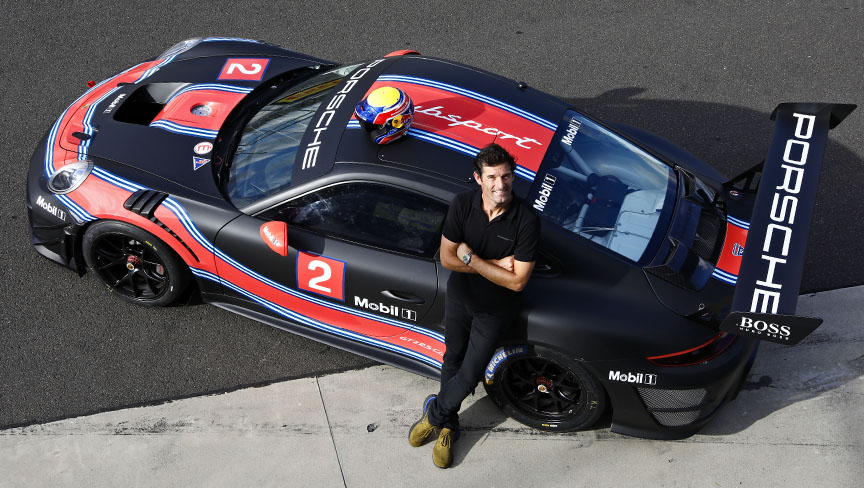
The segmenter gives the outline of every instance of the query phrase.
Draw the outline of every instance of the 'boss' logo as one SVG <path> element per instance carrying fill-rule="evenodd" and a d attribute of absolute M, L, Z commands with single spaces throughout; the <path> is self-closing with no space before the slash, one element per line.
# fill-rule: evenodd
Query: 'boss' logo
<path fill-rule="evenodd" d="M 741 317 L 741 321 L 738 325 L 741 330 L 760 334 L 764 333 L 779 337 L 786 338 L 790 337 L 791 331 L 788 325 L 779 325 L 774 323 L 770 323 L 762 320 L 754 320 L 748 317 Z"/>

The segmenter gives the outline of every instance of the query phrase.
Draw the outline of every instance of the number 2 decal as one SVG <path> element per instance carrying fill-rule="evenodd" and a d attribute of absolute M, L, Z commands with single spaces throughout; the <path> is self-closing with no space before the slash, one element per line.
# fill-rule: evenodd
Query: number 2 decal
<path fill-rule="evenodd" d="M 321 285 L 319 283 L 328 281 L 333 273 L 330 267 L 326 262 L 319 260 L 314 260 L 308 263 L 308 269 L 311 270 L 321 269 L 323 273 L 319 276 L 309 280 L 308 285 L 311 288 L 322 291 L 326 293 L 330 293 L 333 291 L 329 288 Z"/>
<path fill-rule="evenodd" d="M 223 80 L 241 80 L 260 81 L 269 63 L 270 59 L 266 58 L 228 58 L 221 71 L 218 79 Z"/>
<path fill-rule="evenodd" d="M 296 271 L 297 288 L 344 301 L 344 279 L 345 263 L 335 259 L 300 251 L 297 255 Z"/>
<path fill-rule="evenodd" d="M 235 69 L 245 75 L 253 75 L 257 73 L 262 70 L 262 65 L 257 63 L 252 63 L 251 68 L 247 68 L 243 65 L 239 63 L 230 63 L 226 72 L 226 74 L 234 74 Z"/>

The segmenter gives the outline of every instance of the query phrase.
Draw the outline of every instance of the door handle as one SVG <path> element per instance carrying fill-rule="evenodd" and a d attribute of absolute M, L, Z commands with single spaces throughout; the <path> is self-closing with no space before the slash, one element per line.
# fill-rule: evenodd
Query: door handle
<path fill-rule="evenodd" d="M 422 298 L 415 295 L 403 292 L 392 290 L 384 290 L 380 292 L 383 296 L 391 299 L 410 303 L 415 304 L 424 304 L 425 300 Z"/>

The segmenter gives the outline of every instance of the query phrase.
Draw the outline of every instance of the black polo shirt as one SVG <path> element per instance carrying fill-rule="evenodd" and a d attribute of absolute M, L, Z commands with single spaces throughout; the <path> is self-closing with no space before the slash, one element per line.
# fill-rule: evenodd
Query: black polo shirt
<path fill-rule="evenodd" d="M 490 222 L 483 208 L 480 187 L 459 195 L 451 203 L 443 228 L 443 236 L 454 243 L 465 242 L 475 254 L 485 260 L 499 259 L 512 255 L 516 261 L 531 262 L 536 260 L 540 229 L 539 219 L 530 206 L 522 199 L 514 195 L 506 211 Z M 452 272 L 448 282 L 448 296 L 465 303 L 478 312 L 513 312 L 520 304 L 519 293 L 493 283 L 479 274 Z"/>

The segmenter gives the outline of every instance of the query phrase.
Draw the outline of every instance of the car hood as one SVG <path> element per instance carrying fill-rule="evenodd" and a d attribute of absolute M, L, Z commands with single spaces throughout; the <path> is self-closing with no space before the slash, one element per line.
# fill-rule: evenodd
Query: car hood
<path fill-rule="evenodd" d="M 220 128 L 233 109 L 253 90 L 280 75 L 300 68 L 331 63 L 262 43 L 249 41 L 219 40 L 212 42 L 205 40 L 187 51 L 167 55 L 135 66 L 96 85 L 75 102 L 61 117 L 55 139 L 56 167 L 74 159 L 98 158 L 118 162 L 211 196 L 219 195 L 212 173 L 211 154 Z"/>

